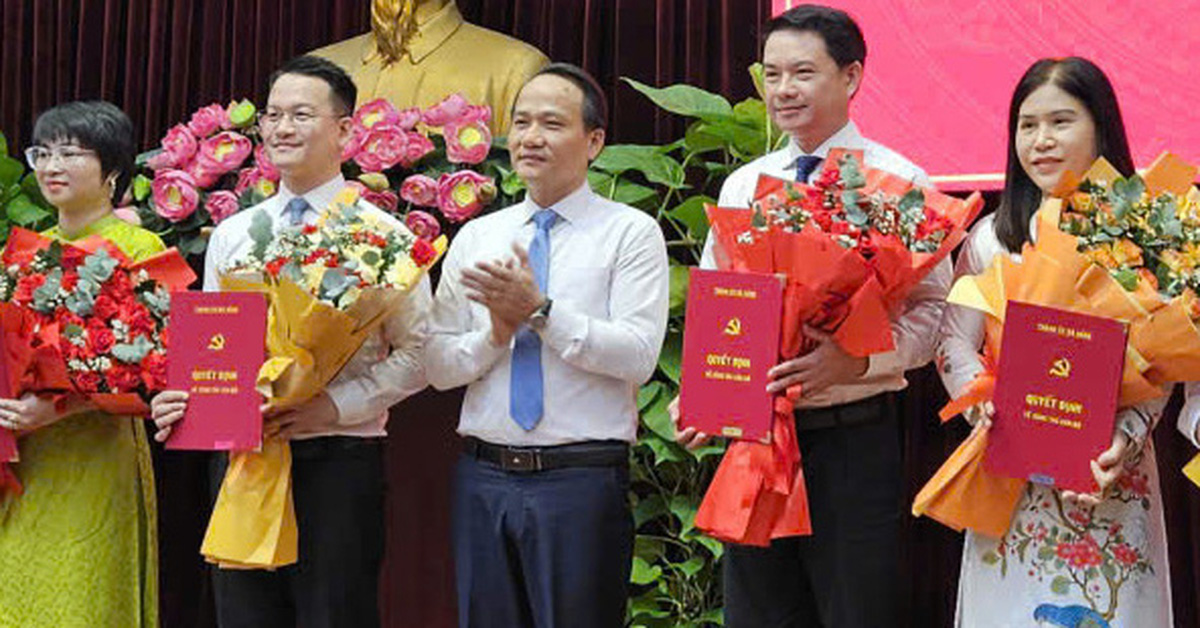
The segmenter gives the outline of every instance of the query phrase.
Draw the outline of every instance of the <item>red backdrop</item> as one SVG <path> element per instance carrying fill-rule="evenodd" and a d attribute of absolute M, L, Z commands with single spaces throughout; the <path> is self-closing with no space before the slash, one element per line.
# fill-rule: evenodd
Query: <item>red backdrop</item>
<path fill-rule="evenodd" d="M 1091 59 L 1107 72 L 1118 93 L 1137 164 L 1142 168 L 1162 151 L 1170 149 L 1194 163 L 1200 161 L 1200 124 L 1195 124 L 1195 103 L 1200 102 L 1200 81 L 1188 80 L 1186 71 L 1200 53 L 1200 0 L 1175 0 L 1155 3 L 1126 0 L 1023 0 L 972 1 L 946 0 L 822 0 L 849 12 L 860 24 L 868 44 L 865 85 L 854 105 L 854 117 L 866 135 L 897 149 L 923 167 L 941 183 L 959 187 L 999 187 L 1005 159 L 1004 133 L 1009 96 L 1021 74 L 1037 58 L 1077 55 Z M 774 0 L 776 14 L 800 0 Z"/>

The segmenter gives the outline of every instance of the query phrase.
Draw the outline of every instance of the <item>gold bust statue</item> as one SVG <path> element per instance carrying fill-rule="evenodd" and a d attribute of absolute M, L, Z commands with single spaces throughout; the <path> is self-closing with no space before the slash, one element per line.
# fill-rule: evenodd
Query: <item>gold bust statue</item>
<path fill-rule="evenodd" d="M 548 61 L 547 57 L 531 45 L 494 31 L 466 23 L 454 0 L 372 0 L 372 31 L 312 52 L 337 63 L 351 74 L 359 90 L 359 105 L 382 96 L 400 108 L 432 106 L 453 92 L 459 92 L 474 104 L 489 104 L 493 112 L 491 128 L 498 136 L 506 133 L 512 105 L 521 86 Z"/>

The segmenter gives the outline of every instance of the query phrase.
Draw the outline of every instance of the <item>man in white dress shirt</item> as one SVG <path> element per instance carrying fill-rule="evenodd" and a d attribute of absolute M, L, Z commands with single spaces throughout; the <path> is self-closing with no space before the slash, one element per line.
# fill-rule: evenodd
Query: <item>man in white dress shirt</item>
<path fill-rule="evenodd" d="M 423 280 L 407 297 L 405 303 L 364 344 L 326 388 L 299 408 L 266 418 L 266 431 L 291 440 L 293 495 L 299 533 L 299 563 L 273 571 L 213 569 L 213 578 L 218 620 L 222 628 L 291 627 L 301 625 L 322 628 L 368 628 L 379 625 L 378 575 L 384 548 L 384 469 L 382 455 L 389 407 L 427 386 L 420 360 L 427 331 L 426 319 L 432 300 L 428 280 Z M 277 195 L 220 223 L 211 236 L 206 255 L 204 290 L 220 291 L 220 272 L 249 253 L 254 244 L 249 233 L 252 218 L 259 210 L 271 217 L 275 231 L 313 224 L 346 184 L 341 172 L 342 147 L 350 140 L 356 89 L 348 74 L 327 60 L 304 55 L 288 62 L 272 76 L 267 106 L 259 118 L 267 152 L 281 173 L 281 187 Z M 186 392 L 168 391 L 156 397 L 152 406 L 159 441 L 165 439 L 186 408 Z M 225 470 L 225 455 L 214 460 L 212 481 L 215 494 Z M 395 217 L 360 200 L 359 205 L 385 221 L 400 225 Z"/>
<path fill-rule="evenodd" d="M 574 65 L 551 64 L 534 76 L 518 94 L 508 137 L 513 167 L 529 189 L 525 201 L 467 223 L 449 248 L 436 296 L 426 354 L 428 380 L 439 389 L 468 386 L 458 429 L 464 440 L 464 453 L 457 466 L 453 532 L 460 627 L 564 626 L 606 628 L 623 625 L 633 538 L 632 520 L 627 500 L 629 444 L 635 440 L 637 428 L 636 390 L 653 373 L 665 331 L 668 306 L 668 274 L 665 241 L 655 220 L 639 210 L 598 197 L 587 184 L 588 163 L 603 149 L 606 104 L 596 81 Z"/>
<path fill-rule="evenodd" d="M 772 368 L 769 390 L 776 393 L 799 383 L 803 391 L 795 413 L 814 535 L 776 540 L 767 548 L 730 545 L 724 556 L 725 625 L 735 628 L 822 626 L 829 628 L 879 628 L 898 624 L 898 536 L 902 494 L 899 412 L 893 393 L 906 387 L 904 371 L 925 365 L 931 358 L 952 273 L 947 260 L 916 287 L 892 323 L 895 351 L 862 358 L 849 356 L 824 334 L 810 333 L 818 341 L 814 350 Z M 802 4 L 767 22 L 763 54 L 765 95 L 771 118 L 792 139 L 784 149 L 768 154 L 735 171 L 720 189 L 720 206 L 749 207 L 760 174 L 802 181 L 814 180 L 832 147 L 863 151 L 865 164 L 928 185 L 926 173 L 897 153 L 862 136 L 848 114 L 850 102 L 862 84 L 866 47 L 859 26 L 844 12 L 823 6 Z M 691 447 L 708 438 L 689 428 L 678 433 L 680 442 Z M 711 236 L 706 244 L 701 267 L 715 268 Z"/>

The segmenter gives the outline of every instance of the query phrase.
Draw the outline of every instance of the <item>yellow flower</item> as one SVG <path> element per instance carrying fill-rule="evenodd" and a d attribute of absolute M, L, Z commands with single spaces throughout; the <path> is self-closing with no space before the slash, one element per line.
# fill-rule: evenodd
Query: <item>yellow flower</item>
<path fill-rule="evenodd" d="M 405 289 L 414 284 L 417 278 L 421 275 L 421 271 L 411 259 L 409 256 L 405 255 L 397 258 L 395 262 L 385 273 L 383 278 L 385 283 L 390 286 L 400 289 Z"/>

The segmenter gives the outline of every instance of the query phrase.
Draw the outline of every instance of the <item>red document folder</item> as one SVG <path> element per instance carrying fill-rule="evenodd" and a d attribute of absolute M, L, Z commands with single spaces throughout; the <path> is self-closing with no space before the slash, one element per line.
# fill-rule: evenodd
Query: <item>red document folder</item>
<path fill-rule="evenodd" d="M 171 341 L 168 351 L 168 388 L 187 391 L 189 399 L 185 416 L 175 427 L 165 445 L 167 449 L 208 450 L 255 450 L 261 447 L 262 433 L 261 397 L 255 387 L 258 371 L 264 361 L 267 308 L 263 295 L 249 292 L 187 292 L 172 295 L 170 325 Z"/>
<path fill-rule="evenodd" d="M 693 427 L 704 433 L 748 440 L 768 441 L 771 433 L 773 397 L 766 392 L 767 372 L 777 362 L 782 314 L 782 282 L 773 275 L 703 270 L 692 268 L 690 277 L 684 334 L 680 408 L 681 427 Z"/>
<path fill-rule="evenodd" d="M 997 475 L 1025 479 L 1080 493 L 1097 490 L 1089 463 L 1111 445 L 1126 344 L 1126 327 L 1122 322 L 1012 301 L 1007 306 L 994 401 L 996 413 L 985 458 L 987 470 Z"/>

